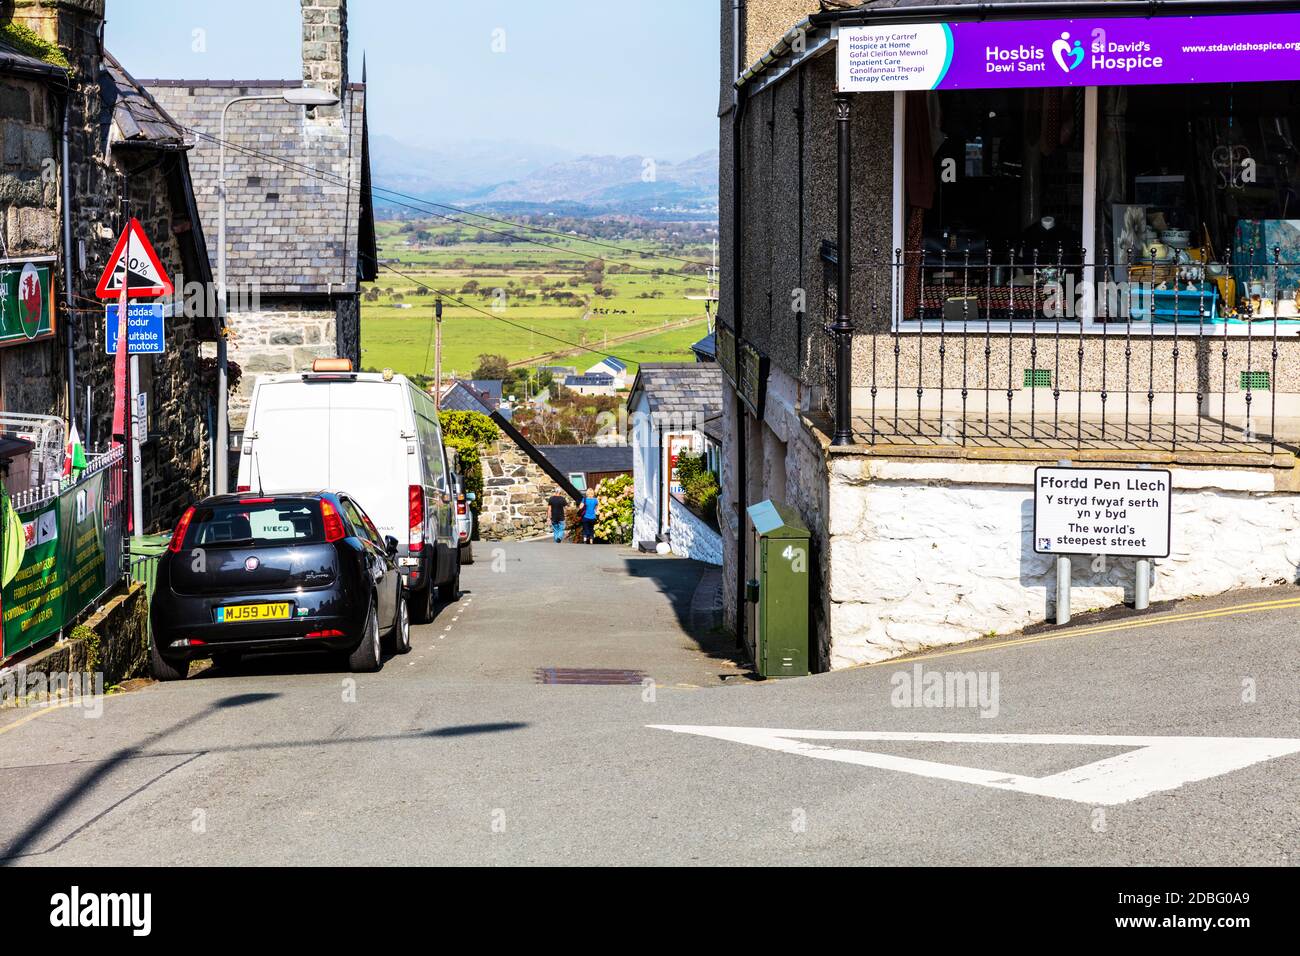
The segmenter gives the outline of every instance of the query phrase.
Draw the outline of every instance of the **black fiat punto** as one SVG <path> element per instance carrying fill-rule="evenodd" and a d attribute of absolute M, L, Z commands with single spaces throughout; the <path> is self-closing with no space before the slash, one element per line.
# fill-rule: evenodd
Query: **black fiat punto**
<path fill-rule="evenodd" d="M 218 667 L 235 665 L 245 653 L 317 651 L 336 652 L 353 671 L 375 671 L 381 667 L 381 630 L 395 654 L 410 651 L 410 632 L 402 580 L 395 556 L 399 542 L 382 536 L 358 504 L 346 495 L 332 492 L 215 495 L 185 510 L 159 563 L 150 613 L 152 626 L 151 669 L 156 680 L 183 680 L 193 659 L 212 658 Z"/>

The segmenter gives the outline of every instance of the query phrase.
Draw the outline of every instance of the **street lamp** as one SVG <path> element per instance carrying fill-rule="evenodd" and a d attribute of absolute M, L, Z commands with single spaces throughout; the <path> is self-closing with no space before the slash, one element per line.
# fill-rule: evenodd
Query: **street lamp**
<path fill-rule="evenodd" d="M 226 493 L 229 489 L 228 462 L 228 361 L 226 337 L 227 297 L 226 268 L 226 225 L 227 193 L 225 177 L 226 128 L 227 113 L 236 103 L 256 101 L 280 101 L 306 107 L 331 106 L 339 103 L 340 97 L 330 92 L 310 87 L 288 89 L 276 94 L 243 96 L 232 98 L 224 104 L 220 117 L 218 183 L 219 212 L 218 261 L 219 319 L 217 350 L 218 376 L 218 395 L 216 447 L 218 452 L 214 466 L 216 493 Z"/>

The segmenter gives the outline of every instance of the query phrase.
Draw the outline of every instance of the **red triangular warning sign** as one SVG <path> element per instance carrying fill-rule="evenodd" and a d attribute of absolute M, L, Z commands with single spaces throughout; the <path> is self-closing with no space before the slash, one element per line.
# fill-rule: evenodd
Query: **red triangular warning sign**
<path fill-rule="evenodd" d="M 173 285 L 166 274 L 156 253 L 137 219 L 132 217 L 117 242 L 97 286 L 96 293 L 99 298 L 114 299 L 119 297 L 125 282 L 128 297 L 148 297 L 170 295 L 173 291 Z"/>

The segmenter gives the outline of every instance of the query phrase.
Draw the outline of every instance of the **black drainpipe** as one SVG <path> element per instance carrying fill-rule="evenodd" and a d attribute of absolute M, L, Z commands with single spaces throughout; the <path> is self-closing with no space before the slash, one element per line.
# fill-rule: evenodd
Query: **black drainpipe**
<path fill-rule="evenodd" d="M 737 91 L 736 101 L 733 107 L 732 136 L 732 319 L 734 338 L 738 350 L 742 339 L 743 315 L 742 299 L 743 287 L 743 245 L 741 240 L 743 225 L 743 151 L 742 144 L 743 122 L 747 104 L 747 89 L 742 86 Z M 738 520 L 736 583 L 736 647 L 745 647 L 747 607 L 746 596 L 747 510 L 747 413 L 738 391 L 735 400 Z"/>
<path fill-rule="evenodd" d="M 838 312 L 833 328 L 836 345 L 836 379 L 835 426 L 832 444 L 838 446 L 852 444 L 851 400 L 852 324 L 850 320 L 852 263 L 851 243 L 852 221 L 851 186 L 851 157 L 850 100 L 848 96 L 836 97 L 838 156 L 837 237 L 838 269 L 837 298 Z"/>
<path fill-rule="evenodd" d="M 796 124 L 797 140 L 798 237 L 797 245 L 799 269 L 799 287 L 802 291 L 804 307 L 795 312 L 795 353 L 796 357 L 795 368 L 802 372 L 804 349 L 804 325 L 806 314 L 807 284 L 805 275 L 804 252 L 805 235 L 804 230 L 805 202 L 804 194 L 805 182 L 805 129 L 804 125 L 805 113 L 805 70 L 801 64 L 798 70 L 798 101 L 793 112 Z M 802 373 L 799 377 L 802 386 Z"/>

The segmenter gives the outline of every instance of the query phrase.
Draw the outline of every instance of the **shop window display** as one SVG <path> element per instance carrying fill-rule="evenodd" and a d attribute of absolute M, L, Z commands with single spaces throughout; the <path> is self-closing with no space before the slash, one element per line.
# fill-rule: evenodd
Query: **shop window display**
<path fill-rule="evenodd" d="M 1292 84 L 1221 84 L 1196 86 L 1107 88 L 1099 91 L 1098 182 L 1098 246 L 1106 250 L 1115 281 L 1153 290 L 1133 297 L 1130 310 L 1134 319 L 1189 322 L 1297 321 L 1300 317 L 1300 154 L 1295 137 L 1300 106 Z M 1102 317 L 1125 320 L 1123 312 Z"/>
<path fill-rule="evenodd" d="M 1034 318 L 1048 287 L 1080 261 L 1083 200 L 1083 91 L 1072 89 L 921 93 L 908 94 L 905 187 L 908 208 L 905 317 L 972 321 L 987 318 L 1004 321 Z"/>

